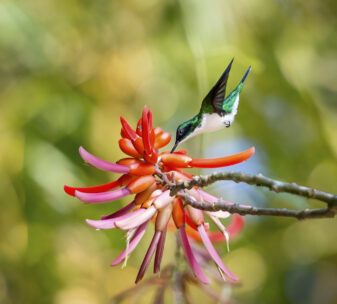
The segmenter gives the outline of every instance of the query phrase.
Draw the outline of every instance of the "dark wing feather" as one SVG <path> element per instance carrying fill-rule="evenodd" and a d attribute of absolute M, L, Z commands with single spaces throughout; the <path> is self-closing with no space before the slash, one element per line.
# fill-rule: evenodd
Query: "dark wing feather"
<path fill-rule="evenodd" d="M 233 58 L 229 64 L 226 69 L 217 82 L 210 91 L 205 98 L 204 101 L 210 103 L 216 112 L 220 113 L 224 113 L 222 107 L 226 92 L 226 87 L 229 75 L 234 58 Z"/>

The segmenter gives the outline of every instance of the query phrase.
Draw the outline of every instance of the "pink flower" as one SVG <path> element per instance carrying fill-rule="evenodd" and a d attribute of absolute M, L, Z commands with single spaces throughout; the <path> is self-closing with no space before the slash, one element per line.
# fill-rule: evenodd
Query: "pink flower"
<path fill-rule="evenodd" d="M 224 264 L 214 247 L 212 243 L 226 240 L 228 235 L 233 236 L 242 228 L 243 222 L 241 216 L 236 216 L 232 224 L 227 231 L 219 219 L 230 216 L 229 213 L 220 211 L 214 212 L 205 212 L 220 230 L 219 232 L 210 232 L 208 223 L 204 222 L 204 212 L 189 206 L 185 208 L 179 194 L 171 197 L 169 183 L 191 179 L 193 175 L 182 170 L 182 168 L 214 168 L 232 165 L 246 160 L 254 154 L 254 147 L 234 155 L 211 159 L 192 159 L 184 149 L 173 153 L 157 151 L 170 142 L 171 135 L 158 127 L 152 128 L 152 113 L 145 105 L 142 115 L 135 130 L 121 117 L 122 128 L 119 143 L 120 149 L 130 157 L 121 159 L 115 163 L 111 163 L 93 156 L 82 147 L 79 148 L 79 153 L 85 162 L 101 170 L 123 174 L 119 179 L 105 184 L 92 187 L 78 188 L 64 186 L 64 191 L 86 203 L 100 203 L 111 202 L 130 195 L 135 195 L 132 201 L 126 206 L 114 213 L 104 216 L 99 220 L 86 220 L 89 225 L 97 229 L 111 229 L 115 228 L 127 231 L 128 239 L 128 247 L 112 262 L 111 266 L 117 265 L 126 259 L 138 245 L 142 238 L 150 221 L 154 218 L 155 226 L 155 232 L 140 268 L 136 279 L 136 283 L 142 279 L 154 254 L 155 254 L 154 273 L 159 272 L 164 249 L 166 234 L 171 218 L 178 229 L 182 247 L 185 253 L 186 259 L 194 274 L 200 281 L 206 284 L 210 283 L 197 262 L 190 244 L 189 237 L 202 242 L 211 258 L 222 275 L 230 282 L 237 282 L 237 278 Z M 211 202 L 219 199 L 196 187 L 184 191 L 198 201 Z"/>

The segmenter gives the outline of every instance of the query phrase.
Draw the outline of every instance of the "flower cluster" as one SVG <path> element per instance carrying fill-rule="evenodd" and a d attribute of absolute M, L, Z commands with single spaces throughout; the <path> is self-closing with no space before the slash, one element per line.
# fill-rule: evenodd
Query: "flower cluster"
<path fill-rule="evenodd" d="M 128 242 L 126 249 L 113 261 L 112 266 L 119 264 L 131 254 L 141 240 L 150 221 L 153 220 L 155 224 L 155 232 L 137 276 L 136 283 L 142 279 L 155 252 L 154 273 L 159 271 L 164 248 L 167 228 L 172 218 L 179 234 L 180 241 L 188 263 L 194 274 L 201 282 L 208 284 L 209 280 L 204 274 L 192 250 L 188 236 L 198 241 L 202 241 L 210 256 L 219 270 L 221 275 L 231 282 L 237 281 L 237 277 L 226 267 L 211 242 L 226 240 L 230 236 L 236 233 L 242 226 L 242 220 L 241 216 L 236 216 L 227 231 L 219 219 L 228 217 L 229 213 L 221 211 L 211 212 L 203 212 L 188 205 L 184 206 L 181 193 L 173 196 L 170 195 L 170 185 L 182 180 L 190 180 L 194 175 L 181 170 L 185 168 L 213 168 L 227 166 L 239 163 L 246 160 L 254 154 L 254 147 L 239 153 L 224 157 L 208 159 L 195 159 L 187 155 L 185 149 L 173 153 L 165 152 L 160 153 L 159 149 L 167 145 L 171 139 L 170 133 L 165 132 L 159 127 L 152 127 L 152 112 L 145 106 L 140 119 L 135 130 L 121 117 L 122 128 L 118 147 L 130 157 L 121 159 L 115 163 L 111 163 L 93 156 L 82 147 L 79 148 L 79 153 L 85 162 L 101 170 L 123 174 L 119 179 L 102 185 L 84 188 L 64 187 L 65 192 L 77 198 L 86 203 L 100 203 L 111 202 L 127 196 L 135 194 L 134 198 L 131 203 L 114 213 L 104 216 L 99 220 L 87 220 L 88 224 L 97 229 L 109 229 L 116 228 L 126 230 Z M 189 190 L 185 189 L 183 194 L 205 203 L 217 201 L 219 199 L 196 187 Z M 204 213 L 213 221 L 220 231 L 214 232 L 209 231 L 209 224 L 204 221 Z"/>

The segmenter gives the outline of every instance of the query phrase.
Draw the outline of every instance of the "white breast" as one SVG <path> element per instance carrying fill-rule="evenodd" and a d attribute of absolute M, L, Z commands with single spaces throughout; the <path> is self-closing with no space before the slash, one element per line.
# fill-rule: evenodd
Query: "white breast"
<path fill-rule="evenodd" d="M 206 114 L 204 115 L 200 126 L 195 129 L 195 132 L 188 136 L 183 140 L 182 139 L 181 143 L 196 135 L 203 133 L 209 132 L 213 132 L 219 130 L 223 128 L 227 125 L 231 125 L 233 123 L 235 116 L 237 113 L 237 111 L 239 103 L 239 97 L 238 95 L 233 105 L 232 112 L 229 114 L 222 116 L 219 115 L 215 113 L 211 114 Z"/>
<path fill-rule="evenodd" d="M 221 116 L 215 113 L 213 114 L 205 114 L 200 127 L 196 129 L 196 131 L 194 135 L 207 132 L 211 132 L 216 131 L 223 128 L 227 125 L 231 125 L 233 123 L 235 116 L 237 113 L 238 106 L 239 102 L 239 97 L 238 95 L 233 105 L 232 112 L 223 116 Z"/>

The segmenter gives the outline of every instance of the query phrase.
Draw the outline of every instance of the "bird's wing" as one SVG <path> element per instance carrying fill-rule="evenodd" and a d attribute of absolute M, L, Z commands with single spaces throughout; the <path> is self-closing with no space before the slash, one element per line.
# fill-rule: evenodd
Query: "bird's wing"
<path fill-rule="evenodd" d="M 228 114 L 232 112 L 233 106 L 235 102 L 239 97 L 239 93 L 240 93 L 243 87 L 243 85 L 248 75 L 251 70 L 251 65 L 246 72 L 242 79 L 238 85 L 225 99 L 222 104 L 221 109 L 224 112 Z"/>
<path fill-rule="evenodd" d="M 229 74 L 234 59 L 232 59 L 226 69 L 217 82 L 206 96 L 203 101 L 203 106 L 201 107 L 205 108 L 206 104 L 209 106 L 212 106 L 213 110 L 219 113 L 223 112 L 222 107 L 226 92 L 226 87 Z"/>

